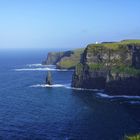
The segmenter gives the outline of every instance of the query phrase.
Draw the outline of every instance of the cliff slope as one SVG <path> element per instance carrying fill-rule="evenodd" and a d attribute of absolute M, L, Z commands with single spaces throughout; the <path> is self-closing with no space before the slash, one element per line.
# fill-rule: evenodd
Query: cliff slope
<path fill-rule="evenodd" d="M 91 44 L 86 47 L 82 56 L 81 61 L 76 67 L 72 79 L 72 87 L 82 88 L 95 89 L 104 89 L 110 93 L 110 94 L 114 94 L 119 95 L 117 94 L 132 95 L 140 95 L 140 44 L 140 40 L 123 40 L 125 41 L 107 43 L 107 42 L 99 44 Z"/>
<path fill-rule="evenodd" d="M 46 60 L 42 62 L 42 64 L 47 65 L 56 65 L 57 68 L 62 69 L 72 69 L 80 62 L 81 56 L 84 50 L 82 47 L 81 49 L 71 50 L 73 51 L 58 52 L 49 52 L 47 56 L 47 59 Z"/>

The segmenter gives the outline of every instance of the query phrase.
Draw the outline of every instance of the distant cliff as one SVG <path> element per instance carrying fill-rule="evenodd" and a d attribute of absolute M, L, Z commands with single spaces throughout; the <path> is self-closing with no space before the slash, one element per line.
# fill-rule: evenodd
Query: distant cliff
<path fill-rule="evenodd" d="M 49 52 L 47 56 L 46 60 L 43 61 L 43 64 L 46 65 L 55 65 L 60 61 L 62 57 L 68 57 L 74 52 L 70 51 L 66 51 L 64 52 Z"/>
<path fill-rule="evenodd" d="M 83 53 L 84 49 L 77 49 L 75 50 L 70 51 L 58 52 L 49 52 L 45 61 L 42 62 L 43 65 L 56 65 L 57 68 L 62 69 L 72 69 L 80 62 L 81 54 Z"/>
<path fill-rule="evenodd" d="M 125 41 L 107 43 L 107 42 L 99 44 L 91 44 L 87 46 L 81 58 L 81 62 L 76 66 L 75 71 L 72 78 L 72 87 L 82 88 L 93 89 L 104 89 L 110 94 L 114 94 L 119 95 L 117 94 L 132 95 L 140 95 L 140 40 L 123 40 Z"/>

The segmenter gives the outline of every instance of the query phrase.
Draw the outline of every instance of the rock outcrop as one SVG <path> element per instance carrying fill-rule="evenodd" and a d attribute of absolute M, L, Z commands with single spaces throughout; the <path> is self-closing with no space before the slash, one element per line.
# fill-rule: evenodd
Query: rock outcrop
<path fill-rule="evenodd" d="M 48 71 L 46 79 L 46 84 L 51 85 L 52 85 L 52 76 L 50 71 Z"/>
<path fill-rule="evenodd" d="M 140 95 L 140 45 L 140 41 L 133 40 L 129 41 L 125 40 L 117 43 L 110 43 L 92 44 L 88 45 L 85 50 L 82 56 L 81 61 L 77 66 L 76 65 L 75 71 L 72 77 L 72 87 L 80 88 L 95 89 L 104 89 L 110 94 L 119 95 L 117 94 L 132 95 Z"/>
<path fill-rule="evenodd" d="M 47 56 L 47 59 L 41 63 L 44 65 L 56 65 L 57 68 L 62 69 L 74 69 L 76 65 L 80 62 L 81 56 L 82 52 L 83 54 L 84 49 L 76 49 L 76 50 L 61 52 L 49 52 Z"/>

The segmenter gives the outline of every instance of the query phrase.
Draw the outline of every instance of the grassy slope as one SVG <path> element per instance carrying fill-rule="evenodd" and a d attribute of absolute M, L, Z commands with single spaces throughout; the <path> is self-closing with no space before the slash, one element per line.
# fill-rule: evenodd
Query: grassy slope
<path fill-rule="evenodd" d="M 103 47 L 107 49 L 112 49 L 110 50 L 116 51 L 120 49 L 120 46 L 125 46 L 131 44 L 138 44 L 140 47 L 140 40 L 123 40 L 123 41 L 111 43 L 107 43 L 93 44 L 89 44 L 87 47 L 89 52 L 91 51 L 92 53 L 94 49 L 97 48 L 97 49 L 102 46 Z M 81 56 L 82 52 L 83 54 L 84 48 L 80 48 L 82 49 L 77 49 L 73 51 L 73 53 L 70 57 L 66 57 L 60 61 L 57 65 L 61 68 L 65 68 L 67 69 L 75 67 L 80 61 Z M 94 69 L 94 66 L 92 64 L 91 69 Z M 95 68 L 99 69 L 97 68 L 99 68 L 96 64 Z"/>
<path fill-rule="evenodd" d="M 123 41 L 111 43 L 106 43 L 94 44 L 90 44 L 87 46 L 89 50 L 91 50 L 96 47 L 101 46 L 102 46 L 109 49 L 113 49 L 114 50 L 119 49 L 119 46 L 122 45 L 136 44 L 140 45 L 140 40 L 123 40 Z"/>
<path fill-rule="evenodd" d="M 59 67 L 69 69 L 74 67 L 80 62 L 81 54 L 83 53 L 84 49 L 85 48 L 79 48 L 81 49 L 77 49 L 73 51 L 73 53 L 70 57 L 66 57 L 61 60 L 58 64 Z"/>
<path fill-rule="evenodd" d="M 140 134 L 136 134 L 138 135 L 130 136 L 125 136 L 124 140 L 140 140 Z"/>
<path fill-rule="evenodd" d="M 108 50 L 112 50 L 112 52 L 116 52 L 119 51 L 124 52 L 122 51 L 126 52 L 123 50 L 127 49 L 127 45 L 136 45 L 140 47 L 140 40 L 124 40 L 120 42 L 108 43 L 93 44 L 89 44 L 87 47 L 87 51 L 91 53 L 95 53 L 95 52 L 97 53 L 100 49 L 104 48 L 103 49 L 107 51 Z M 140 75 L 140 71 L 139 69 L 135 69 L 131 67 L 125 66 L 123 65 L 123 60 L 120 61 L 122 61 L 119 65 L 118 63 L 118 66 L 113 68 L 112 71 L 113 72 L 117 72 L 125 74 L 136 75 Z M 104 64 L 99 64 L 92 63 L 88 64 L 91 71 L 96 70 L 98 70 L 104 68 Z"/>

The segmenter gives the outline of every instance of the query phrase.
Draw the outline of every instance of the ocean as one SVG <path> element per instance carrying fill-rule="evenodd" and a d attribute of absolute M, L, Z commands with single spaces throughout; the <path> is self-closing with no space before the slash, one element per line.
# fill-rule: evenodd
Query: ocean
<path fill-rule="evenodd" d="M 136 133 L 140 132 L 140 97 L 118 96 L 109 96 L 102 91 L 93 90 L 89 91 L 90 90 L 75 89 L 70 87 L 71 79 L 73 71 L 65 70 L 59 70 L 54 67 L 56 66 L 42 66 L 41 61 L 46 57 L 47 51 L 44 53 L 40 53 L 39 51 L 35 53 L 16 53 L 11 55 L 10 53 L 6 54 L 0 54 L 0 139 L 5 140 L 74 140 L 120 140 L 126 135 L 136 134 Z M 45 80 L 48 70 L 51 71 L 53 80 L 53 86 L 48 88 L 45 84 Z"/>

